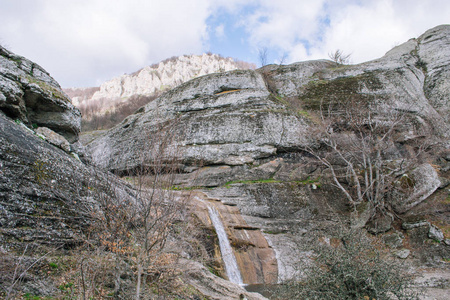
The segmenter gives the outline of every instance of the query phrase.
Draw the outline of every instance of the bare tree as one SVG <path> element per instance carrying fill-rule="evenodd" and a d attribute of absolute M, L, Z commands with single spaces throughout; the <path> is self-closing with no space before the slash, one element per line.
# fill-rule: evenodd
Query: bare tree
<path fill-rule="evenodd" d="M 176 119 L 173 123 L 154 126 L 147 134 L 148 138 L 141 157 L 139 166 L 128 174 L 134 186 L 134 191 L 126 194 L 112 184 L 101 191 L 99 190 L 93 192 L 94 198 L 98 204 L 98 210 L 93 211 L 94 224 L 93 232 L 99 239 L 101 250 L 109 252 L 114 256 L 115 263 L 114 277 L 114 294 L 119 295 L 123 293 L 122 281 L 121 277 L 131 265 L 133 270 L 135 287 L 133 299 L 141 299 L 145 294 L 149 281 L 155 282 L 165 272 L 164 268 L 176 261 L 177 254 L 165 251 L 166 244 L 175 222 L 183 217 L 183 208 L 188 198 L 178 196 L 171 188 L 174 183 L 175 176 L 178 171 L 178 149 L 174 146 L 177 135 Z M 130 299 L 132 295 L 128 292 L 123 297 Z"/>
<path fill-rule="evenodd" d="M 268 61 L 268 48 L 266 47 L 262 47 L 258 49 L 258 55 L 259 61 L 262 67 L 266 65 L 267 65 Z"/>
<path fill-rule="evenodd" d="M 279 60 L 279 65 L 282 65 L 286 63 L 288 56 L 289 55 L 285 52 L 283 52 L 283 53 L 278 60 Z"/>
<path fill-rule="evenodd" d="M 395 148 L 394 137 L 407 117 L 405 113 L 389 107 L 381 114 L 374 113 L 372 108 L 362 101 L 355 101 L 342 105 L 329 106 L 327 111 L 321 110 L 322 125 L 315 133 L 315 138 L 319 138 L 321 146 L 314 148 L 310 147 L 306 149 L 321 164 L 329 171 L 331 181 L 345 196 L 355 214 L 359 205 L 365 203 L 369 203 L 369 208 L 372 212 L 372 218 L 378 213 L 386 213 L 390 206 L 387 202 L 389 192 L 395 187 L 394 182 L 398 181 L 400 176 L 417 165 L 418 155 L 422 149 L 416 149 L 410 153 L 410 157 L 393 159 L 389 157 L 389 152 Z"/>
<path fill-rule="evenodd" d="M 349 64 L 350 62 L 350 60 L 351 54 L 345 54 L 342 50 L 338 49 L 337 50 L 328 54 L 329 58 L 338 65 Z"/>

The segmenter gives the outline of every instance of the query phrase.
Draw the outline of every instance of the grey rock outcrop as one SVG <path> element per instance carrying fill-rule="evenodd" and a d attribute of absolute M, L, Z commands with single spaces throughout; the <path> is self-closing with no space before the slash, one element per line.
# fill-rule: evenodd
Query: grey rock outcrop
<path fill-rule="evenodd" d="M 84 233 L 90 221 L 90 215 L 96 208 L 93 190 L 111 193 L 111 185 L 115 187 L 125 201 L 131 201 L 133 197 L 133 190 L 129 187 L 112 176 L 85 165 L 64 151 L 52 145 L 8 118 L 0 111 L 0 236 L 0 243 L 11 246 L 28 242 L 37 242 L 55 244 L 67 244 L 71 245 L 80 241 L 84 238 Z"/>
<path fill-rule="evenodd" d="M 8 117 L 19 120 L 31 127 L 33 125 L 49 128 L 66 138 L 69 142 L 73 142 L 77 141 L 81 126 L 81 115 L 78 109 L 71 104 L 70 99 L 61 89 L 58 83 L 43 69 L 38 65 L 23 57 L 17 55 L 7 50 L 0 46 L 0 108 Z"/>
<path fill-rule="evenodd" d="M 442 25 L 429 30 L 418 38 L 418 45 L 416 49 L 417 53 L 417 58 L 416 65 L 419 65 L 426 73 L 426 79 L 424 83 L 424 87 L 425 95 L 434 109 L 443 117 L 447 124 L 450 122 L 450 102 L 449 98 L 450 90 L 450 69 L 448 52 L 442 50 L 450 48 L 450 30 L 448 25 Z"/>
<path fill-rule="evenodd" d="M 423 201 L 439 188 L 441 183 L 437 171 L 429 164 L 423 164 L 412 170 L 410 175 L 406 175 L 411 181 L 412 179 L 413 187 L 407 195 L 400 193 L 396 193 L 396 198 L 394 202 L 394 208 L 399 212 L 403 213 L 407 211 L 418 204 Z"/>
<path fill-rule="evenodd" d="M 255 71 L 245 70 L 209 75 L 192 80 L 170 91 L 127 118 L 122 123 L 88 145 L 96 164 L 104 168 L 117 171 L 131 170 L 142 164 L 150 163 L 153 157 L 143 158 L 141 154 L 149 151 L 148 139 L 159 135 L 168 136 L 168 132 L 173 133 L 173 138 L 166 147 L 177 150 L 171 154 L 179 157 L 188 165 L 199 163 L 210 165 L 243 165 L 262 158 L 275 155 L 278 149 L 296 148 L 307 144 L 306 133 L 308 126 L 306 121 L 290 114 L 286 107 L 267 91 L 263 77 Z"/>
<path fill-rule="evenodd" d="M 70 152 L 70 145 L 68 141 L 62 136 L 50 129 L 45 127 L 40 127 L 35 130 L 35 131 L 38 136 L 41 136 L 50 143 L 62 149 L 67 152 Z"/>
<path fill-rule="evenodd" d="M 428 237 L 439 242 L 442 242 L 444 239 L 444 235 L 442 231 L 437 227 L 435 225 L 431 225 L 428 233 Z"/>
<path fill-rule="evenodd" d="M 399 249 L 401 250 L 397 250 L 392 253 L 397 257 L 401 259 L 405 259 L 409 256 L 411 251 L 408 249 Z"/>
<path fill-rule="evenodd" d="M 249 226 L 261 229 L 277 254 L 279 279 L 286 279 L 300 273 L 291 263 L 299 257 L 306 266 L 310 262 L 308 245 L 322 236 L 331 237 L 342 223 L 350 224 L 348 207 L 343 194 L 331 184 L 324 169 L 310 161 L 311 156 L 303 150 L 308 147 L 320 147 L 320 143 L 314 133 L 320 122 L 320 109 L 325 105 L 335 103 L 350 103 L 354 100 L 366 102 L 373 116 L 388 123 L 391 110 L 406 115 L 385 156 L 393 165 L 413 158 L 407 152 L 425 139 L 449 147 L 450 127 L 448 116 L 450 49 L 449 42 L 450 26 L 439 26 L 393 49 L 379 59 L 356 65 L 337 65 L 331 61 L 323 60 L 296 63 L 286 66 L 266 66 L 256 71 L 237 71 L 208 75 L 191 80 L 166 93 L 87 145 L 87 150 L 92 156 L 95 163 L 103 168 L 123 174 L 152 164 L 155 160 L 172 162 L 176 157 L 180 172 L 175 179 L 180 188 L 209 187 L 201 190 L 210 197 L 239 208 Z M 439 175 L 431 164 L 421 164 L 410 174 L 414 176 L 414 189 L 398 199 L 394 209 L 395 214 L 387 214 L 381 229 L 375 223 L 373 233 L 380 234 L 394 227 L 392 215 L 404 214 L 426 202 L 441 186 Z M 360 211 L 366 211 L 370 217 L 374 211 L 359 206 Z M 155 158 L 158 149 L 164 149 L 163 154 Z M 151 144 L 148 140 L 156 138 L 160 142 Z M 443 164 L 449 164 L 444 157 Z"/>

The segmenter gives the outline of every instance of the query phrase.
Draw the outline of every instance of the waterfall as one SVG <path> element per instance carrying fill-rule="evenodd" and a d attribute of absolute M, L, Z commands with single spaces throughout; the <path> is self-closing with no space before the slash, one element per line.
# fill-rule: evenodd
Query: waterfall
<path fill-rule="evenodd" d="M 243 285 L 243 281 L 236 259 L 226 233 L 218 212 L 214 207 L 208 207 L 210 218 L 213 224 L 217 234 L 219 241 L 220 248 L 225 267 L 226 273 L 228 277 L 229 281 L 242 285 Z"/>

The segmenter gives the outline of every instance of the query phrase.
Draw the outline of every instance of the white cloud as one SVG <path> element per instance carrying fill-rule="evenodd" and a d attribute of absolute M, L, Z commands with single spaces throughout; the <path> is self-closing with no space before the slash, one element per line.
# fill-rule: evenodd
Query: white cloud
<path fill-rule="evenodd" d="M 153 1 L 135 0 L 86 0 L 68 1 L 52 0 L 20 1 L 0 0 L 2 26 L 0 26 L 0 39 L 15 52 L 41 64 L 64 86 L 71 85 L 92 85 L 103 81 L 124 72 L 130 72 L 173 55 L 178 55 L 202 52 L 206 36 L 206 20 L 210 13 L 208 0 L 194 0 L 190 1 L 176 0 Z"/>
<path fill-rule="evenodd" d="M 215 34 L 217 38 L 223 38 L 225 35 L 225 29 L 224 24 L 222 24 L 218 25 L 215 29 Z"/>
<path fill-rule="evenodd" d="M 276 51 L 289 53 L 290 61 L 297 61 L 311 59 L 328 58 L 328 53 L 340 48 L 346 53 L 352 53 L 352 60 L 356 63 L 376 58 L 381 56 L 396 44 L 402 43 L 421 34 L 426 30 L 437 25 L 448 23 L 450 14 L 450 2 L 445 0 L 384 0 L 370 1 L 348 0 L 321 0 L 317 1 L 303 0 L 282 0 L 278 1 L 260 0 L 260 7 L 250 14 L 242 24 L 250 35 L 250 40 L 254 47 L 268 46 L 274 47 Z"/>
<path fill-rule="evenodd" d="M 260 2 L 261 6 L 245 20 L 241 22 L 247 29 L 253 43 L 256 44 L 288 49 L 295 46 L 299 40 L 313 40 L 318 33 L 319 27 L 317 26 L 318 20 L 322 14 L 324 0 L 310 1 L 306 1 L 300 0 L 296 1 L 288 0 L 283 0 L 275 1 L 265 0 Z"/>
<path fill-rule="evenodd" d="M 273 58 L 285 53 L 289 54 L 289 62 L 327 57 L 329 52 L 339 49 L 351 54 L 354 63 L 380 57 L 394 45 L 417 36 L 433 26 L 449 22 L 450 10 L 450 0 L 381 0 L 373 1 L 351 0 L 211 0 L 84 0 L 0 0 L 0 42 L 18 54 L 25 56 L 43 66 L 64 86 L 79 86 L 94 85 L 126 72 L 132 72 L 142 67 L 174 55 L 197 53 L 209 50 L 209 33 L 217 36 L 227 36 L 230 24 L 221 19 L 228 14 L 237 14 L 241 21 L 234 25 L 243 27 L 248 34 L 239 45 L 233 45 L 241 51 L 246 51 L 246 57 L 257 57 L 255 49 L 266 46 L 273 52 Z M 243 50 L 243 44 L 254 48 Z"/>

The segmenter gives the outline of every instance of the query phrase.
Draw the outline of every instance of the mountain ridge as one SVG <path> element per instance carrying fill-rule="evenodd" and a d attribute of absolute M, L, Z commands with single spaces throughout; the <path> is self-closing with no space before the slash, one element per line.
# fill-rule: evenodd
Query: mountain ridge
<path fill-rule="evenodd" d="M 103 83 L 98 87 L 80 88 L 67 88 L 63 89 L 65 93 L 71 97 L 73 104 L 81 110 L 84 123 L 86 128 L 91 128 L 90 124 L 93 118 L 100 119 L 105 119 L 105 114 L 120 114 L 121 116 L 115 119 L 121 120 L 134 110 L 147 103 L 163 92 L 187 81 L 194 78 L 213 73 L 222 72 L 238 69 L 255 69 L 256 65 L 241 61 L 228 57 L 223 57 L 217 54 L 207 53 L 200 55 L 183 55 L 166 59 L 156 64 L 144 67 L 135 72 L 115 77 Z M 125 110 L 130 112 L 126 114 L 122 114 L 117 110 Z M 99 123 L 104 123 L 107 121 L 100 121 Z M 112 125 L 105 125 L 109 127 Z"/>

